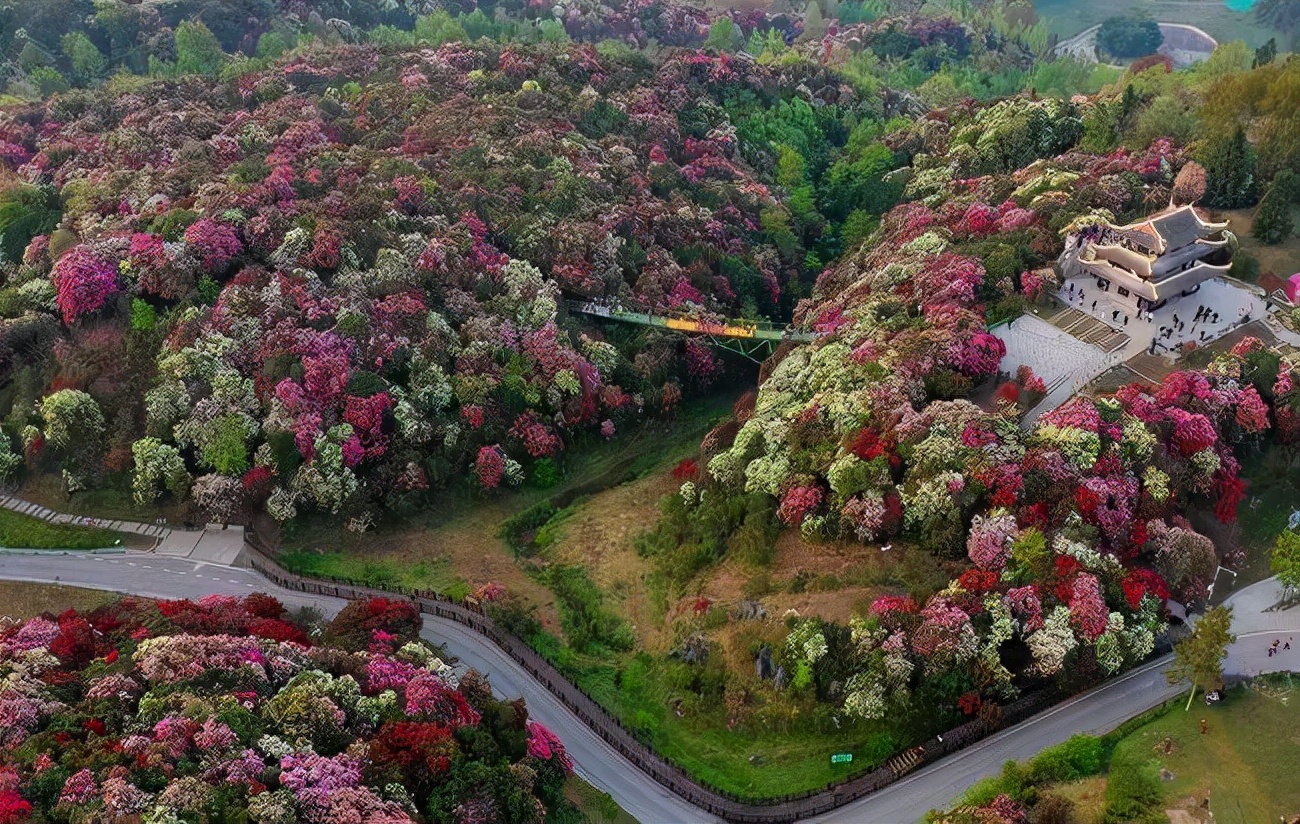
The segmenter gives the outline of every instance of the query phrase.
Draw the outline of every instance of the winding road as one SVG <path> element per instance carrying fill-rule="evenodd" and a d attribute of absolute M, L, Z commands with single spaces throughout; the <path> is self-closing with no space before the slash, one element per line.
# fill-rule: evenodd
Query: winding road
<path fill-rule="evenodd" d="M 1183 688 L 1169 686 L 1163 674 L 1168 657 L 1152 662 L 931 765 L 870 796 L 812 820 L 822 822 L 901 824 L 917 821 L 929 809 L 948 805 L 976 780 L 998 772 L 1005 760 L 1025 758 L 1078 732 L 1102 733 L 1178 694 Z M 483 637 L 457 623 L 425 615 L 422 636 L 435 644 L 445 644 L 463 665 L 489 674 L 494 691 L 503 696 L 524 696 L 532 715 L 559 734 L 576 763 L 579 775 L 612 796 L 629 813 L 644 824 L 690 824 L 715 820 L 659 785 L 606 744 L 510 658 Z M 44 583 L 59 583 L 159 598 L 196 598 L 209 593 L 245 594 L 256 591 L 269 593 L 291 607 L 312 606 L 331 616 L 345 604 L 341 599 L 310 596 L 280 588 L 251 570 L 145 554 L 118 556 L 0 555 L 0 579 Z M 1230 650 L 1225 669 L 1228 673 L 1249 675 L 1281 669 L 1300 670 L 1300 645 L 1271 659 L 1266 652 L 1273 639 L 1300 634 L 1300 610 L 1265 612 L 1280 595 L 1280 586 L 1272 579 L 1245 588 L 1227 600 L 1234 608 L 1234 631 L 1240 639 Z"/>

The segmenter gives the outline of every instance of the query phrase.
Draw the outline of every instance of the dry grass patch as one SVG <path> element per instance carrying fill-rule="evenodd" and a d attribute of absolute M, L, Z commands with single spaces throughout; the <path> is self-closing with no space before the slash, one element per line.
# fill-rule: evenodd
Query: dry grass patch
<path fill-rule="evenodd" d="M 0 581 L 0 616 L 20 620 L 40 615 L 46 612 L 57 614 L 71 608 L 82 612 L 92 610 L 113 600 L 118 596 L 111 592 L 75 587 L 7 581 Z"/>
<path fill-rule="evenodd" d="M 1240 243 L 1239 250 L 1251 255 L 1258 261 L 1260 275 L 1270 272 L 1284 279 L 1296 272 L 1300 272 L 1300 237 L 1293 237 L 1282 243 L 1275 245 L 1268 245 L 1253 237 L 1252 232 L 1255 208 L 1220 212 L 1223 217 L 1229 220 L 1229 228 L 1238 238 Z M 1300 227 L 1300 207 L 1292 206 L 1292 219 Z"/>
<path fill-rule="evenodd" d="M 1048 790 L 1051 794 L 1062 796 L 1075 804 L 1075 820 L 1080 824 L 1100 824 L 1104 818 L 1105 803 L 1104 796 L 1106 784 L 1105 776 L 1096 776 L 1054 786 Z"/>

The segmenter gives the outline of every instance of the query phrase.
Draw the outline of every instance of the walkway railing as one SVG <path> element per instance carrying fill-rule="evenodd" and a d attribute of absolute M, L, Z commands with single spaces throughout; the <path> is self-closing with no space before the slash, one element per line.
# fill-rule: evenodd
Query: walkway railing
<path fill-rule="evenodd" d="M 786 824 L 831 811 L 880 790 L 924 765 L 971 744 L 996 731 L 1022 721 L 1054 703 L 1060 696 L 1046 691 L 1029 695 L 923 743 L 913 750 L 920 756 L 920 763 L 897 772 L 886 765 L 818 790 L 765 799 L 748 798 L 702 784 L 646 746 L 611 713 L 519 638 L 497 626 L 480 608 L 455 602 L 440 593 L 399 587 L 378 589 L 342 579 L 307 578 L 285 570 L 273 560 L 253 530 L 246 531 L 251 567 L 279 586 L 294 591 L 346 599 L 388 597 L 397 594 L 410 598 L 422 613 L 456 622 L 486 637 L 524 669 L 588 727 L 643 772 L 687 802 L 719 818 L 740 824 Z"/>
<path fill-rule="evenodd" d="M 818 337 L 816 333 L 783 327 L 768 321 L 756 321 L 745 319 L 727 319 L 715 321 L 694 317 L 684 314 L 660 315 L 649 312 L 628 311 L 619 306 L 611 306 L 605 303 L 575 301 L 571 300 L 566 303 L 571 311 L 639 325 L 660 327 L 682 332 L 700 334 L 724 338 L 752 339 L 770 341 L 790 340 L 800 342 L 812 341 Z"/>

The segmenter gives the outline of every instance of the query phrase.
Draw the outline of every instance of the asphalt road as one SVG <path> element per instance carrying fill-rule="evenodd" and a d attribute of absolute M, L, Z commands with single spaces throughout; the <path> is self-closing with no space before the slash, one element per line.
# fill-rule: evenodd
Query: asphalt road
<path fill-rule="evenodd" d="M 820 822 L 904 824 L 918 820 L 929 809 L 947 806 L 974 782 L 999 771 L 1006 759 L 1022 760 L 1079 732 L 1101 733 L 1185 690 L 1168 684 L 1163 672 L 1169 658 L 1161 658 L 925 768 L 879 792 L 813 820 Z M 513 661 L 483 637 L 455 623 L 425 615 L 422 636 L 446 647 L 466 666 L 488 674 L 495 692 L 506 697 L 524 696 L 532 715 L 560 735 L 584 779 L 612 795 L 625 810 L 645 824 L 689 824 L 716 820 L 661 787 L 606 744 Z M 0 555 L 0 579 L 76 585 L 159 598 L 196 598 L 209 593 L 245 594 L 255 591 L 269 592 L 290 606 L 313 606 L 330 616 L 343 607 L 342 599 L 309 596 L 279 588 L 250 570 L 144 555 L 82 557 L 34 555 Z M 1283 669 L 1300 670 L 1300 643 L 1287 652 L 1271 657 L 1266 654 L 1273 639 L 1300 635 L 1300 608 L 1279 612 L 1264 612 L 1278 598 L 1279 586 L 1272 579 L 1246 588 L 1227 600 L 1235 608 L 1234 629 L 1240 639 L 1231 649 L 1225 668 L 1228 673 L 1252 674 Z"/>
<path fill-rule="evenodd" d="M 614 797 L 625 810 L 644 824 L 688 824 L 717 821 L 658 784 L 598 737 L 512 659 L 480 635 L 452 621 L 424 615 L 422 637 L 436 644 L 444 645 L 463 665 L 488 675 L 495 694 L 508 698 L 524 697 L 531 716 L 553 730 L 564 743 L 581 777 Z M 346 602 L 338 598 L 310 596 L 280 588 L 250 570 L 156 556 L 131 554 L 122 556 L 0 555 L 0 579 L 66 584 L 164 599 L 195 598 L 214 593 L 242 595 L 257 591 L 271 594 L 290 607 L 312 606 L 332 617 Z"/>

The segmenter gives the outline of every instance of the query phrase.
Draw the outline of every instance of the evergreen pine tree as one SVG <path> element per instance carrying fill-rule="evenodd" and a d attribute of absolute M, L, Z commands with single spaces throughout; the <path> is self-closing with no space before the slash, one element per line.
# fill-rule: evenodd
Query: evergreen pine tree
<path fill-rule="evenodd" d="M 1212 207 L 1230 209 L 1241 208 L 1255 203 L 1255 180 L 1256 154 L 1247 140 L 1243 129 L 1238 127 L 1232 137 L 1215 140 L 1207 150 L 1204 161 L 1207 177 L 1205 204 Z"/>
<path fill-rule="evenodd" d="M 1277 47 L 1276 38 L 1270 38 L 1266 43 L 1255 51 L 1255 56 L 1253 61 L 1252 68 L 1257 68 L 1273 62 L 1277 54 Z"/>
<path fill-rule="evenodd" d="M 1296 176 L 1291 170 L 1283 170 L 1276 175 L 1268 192 L 1260 203 L 1254 219 L 1253 232 L 1255 237 L 1269 244 L 1278 244 L 1290 237 L 1294 229 L 1291 213 L 1291 203 L 1294 197 L 1296 188 Z"/>

